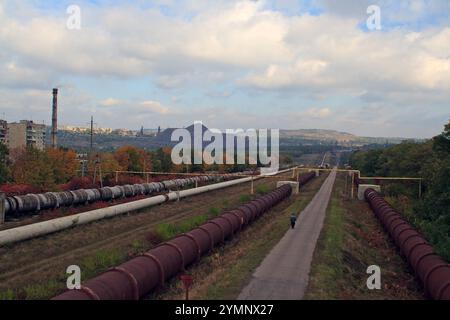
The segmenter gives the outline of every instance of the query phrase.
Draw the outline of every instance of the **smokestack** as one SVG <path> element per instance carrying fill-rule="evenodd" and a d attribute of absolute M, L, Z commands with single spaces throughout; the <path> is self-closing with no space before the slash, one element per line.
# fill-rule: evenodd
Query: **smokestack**
<path fill-rule="evenodd" d="M 52 115 L 52 130 L 51 134 L 52 140 L 52 148 L 56 148 L 57 146 L 57 100 L 58 90 L 59 89 L 55 88 L 53 90 L 53 96 Z"/>

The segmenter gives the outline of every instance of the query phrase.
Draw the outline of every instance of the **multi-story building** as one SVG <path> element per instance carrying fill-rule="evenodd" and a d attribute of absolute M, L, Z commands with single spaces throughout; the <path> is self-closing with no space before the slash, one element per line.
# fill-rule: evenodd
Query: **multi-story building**
<path fill-rule="evenodd" d="M 26 147 L 26 124 L 20 123 L 8 123 L 7 127 L 8 129 L 8 147 L 11 149 L 23 148 Z"/>
<path fill-rule="evenodd" d="M 3 120 L 0 119 L 0 143 L 2 143 L 7 145 L 8 143 L 8 130 L 7 121 Z"/>
<path fill-rule="evenodd" d="M 86 134 L 90 134 L 91 129 L 86 127 L 66 126 L 61 126 L 57 128 L 62 131 L 65 131 L 73 133 Z M 111 134 L 113 130 L 110 128 L 94 128 L 93 131 L 94 134 L 103 134 L 108 135 L 106 134 Z"/>
<path fill-rule="evenodd" d="M 32 121 L 22 120 L 18 123 L 8 123 L 8 145 L 10 149 L 19 148 L 29 147 L 33 147 L 41 150 L 45 150 L 45 144 L 46 126 L 43 124 L 37 124 Z"/>

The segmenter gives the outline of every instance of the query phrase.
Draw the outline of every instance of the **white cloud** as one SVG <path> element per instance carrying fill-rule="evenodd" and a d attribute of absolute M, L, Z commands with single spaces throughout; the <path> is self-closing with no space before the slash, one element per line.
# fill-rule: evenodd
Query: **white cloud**
<path fill-rule="evenodd" d="M 32 9 L 31 5 L 21 4 L 20 12 L 9 12 L 0 2 L 0 84 L 7 100 L 0 96 L 1 108 L 14 106 L 24 114 L 31 110 L 47 110 L 50 100 L 47 89 L 43 91 L 43 96 L 34 100 L 30 95 L 32 91 L 51 87 L 72 77 L 100 81 L 151 78 L 160 91 L 171 89 L 166 99 L 154 98 L 153 92 L 129 100 L 112 98 L 99 101 L 88 93 L 75 90 L 60 98 L 63 104 L 71 105 L 73 109 L 65 114 L 81 122 L 81 114 L 96 113 L 113 124 L 117 122 L 140 123 L 139 113 L 149 121 L 175 121 L 192 118 L 196 114 L 232 124 L 231 121 L 252 125 L 267 121 L 244 111 L 252 102 L 245 98 L 242 106 L 233 99 L 256 89 L 258 95 L 270 96 L 273 91 L 281 96 L 288 90 L 291 95 L 326 98 L 343 97 L 351 98 L 365 106 L 376 103 L 380 108 L 390 106 L 399 110 L 399 118 L 406 105 L 421 106 L 431 112 L 450 99 L 450 27 L 437 27 L 411 31 L 404 28 L 365 33 L 357 25 L 365 15 L 366 1 L 354 6 L 352 1 L 335 2 L 322 0 L 321 4 L 333 12 L 317 16 L 308 15 L 290 16 L 270 9 L 266 2 L 235 1 L 205 2 L 188 1 L 180 6 L 174 1 L 175 16 L 166 16 L 156 9 L 139 9 L 127 4 L 107 7 L 82 4 L 82 30 L 73 32 L 66 28 L 65 13 L 49 15 Z M 226 108 L 205 108 L 198 112 L 193 106 L 199 101 L 191 98 L 201 91 L 205 99 L 226 100 L 235 105 Z M 305 102 L 309 108 L 302 115 L 318 121 L 331 115 L 331 109 L 318 107 Z M 169 101 L 175 94 L 178 107 L 183 102 L 185 108 L 183 112 L 153 100 Z M 267 120 L 278 121 L 270 112 L 264 110 Z M 185 8 L 196 13 L 187 18 L 182 14 Z M 420 6 L 407 9 L 418 16 L 421 10 L 416 10 Z M 370 125 L 371 119 L 365 119 L 362 127 Z M 171 0 L 162 0 L 161 4 L 172 4 Z M 364 118 L 361 113 L 353 113 L 354 117 Z M 287 127 L 292 119 L 283 118 Z M 343 118 L 339 124 L 345 125 L 347 120 Z M 294 5 L 288 1 L 284 6 Z"/>
<path fill-rule="evenodd" d="M 366 33 L 357 28 L 358 19 L 324 14 L 319 16 L 304 15 L 291 17 L 266 9 L 264 2 L 229 2 L 220 7 L 204 10 L 189 20 L 169 18 L 154 9 L 138 10 L 130 6 L 106 8 L 88 7 L 83 10 L 85 24 L 79 32 L 66 29 L 63 17 L 55 18 L 42 16 L 19 22 L 5 14 L 0 21 L 0 47 L 21 58 L 15 64 L 24 70 L 40 65 L 55 71 L 97 76 L 135 77 L 152 74 L 158 76 L 157 84 L 164 88 L 178 87 L 192 81 L 192 77 L 202 78 L 213 71 L 223 73 L 238 71 L 245 76 L 235 82 L 262 88 L 317 88 L 321 90 L 350 89 L 383 89 L 395 90 L 399 88 L 449 90 L 450 86 L 448 67 L 450 47 L 450 28 L 432 30 L 418 34 L 405 31 Z M 21 78 L 30 78 L 26 73 Z"/>
<path fill-rule="evenodd" d="M 155 113 L 161 114 L 164 115 L 169 114 L 171 110 L 167 107 L 163 105 L 159 102 L 155 101 L 144 101 L 139 104 L 142 106 L 147 110 L 149 110 Z"/>
<path fill-rule="evenodd" d="M 98 105 L 105 107 L 109 107 L 108 109 L 114 112 L 121 112 L 137 114 L 147 114 L 149 113 L 163 115 L 168 115 L 176 112 L 176 110 L 168 107 L 157 101 L 149 100 L 142 101 L 132 100 L 126 100 L 111 98 L 106 99 L 98 102 Z M 103 109 L 103 111 L 110 111 Z"/>
<path fill-rule="evenodd" d="M 102 106 L 108 107 L 115 106 L 119 105 L 121 102 L 119 99 L 109 98 L 106 99 L 101 101 L 98 103 Z"/>
<path fill-rule="evenodd" d="M 331 114 L 331 110 L 328 108 L 312 108 L 308 110 L 302 115 L 313 118 L 326 118 L 330 116 Z"/>

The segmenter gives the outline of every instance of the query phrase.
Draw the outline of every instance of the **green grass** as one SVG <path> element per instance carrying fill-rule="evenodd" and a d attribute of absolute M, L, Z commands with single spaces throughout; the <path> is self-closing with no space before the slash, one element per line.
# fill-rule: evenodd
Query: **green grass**
<path fill-rule="evenodd" d="M 23 289 L 25 296 L 27 300 L 41 300 L 48 299 L 48 297 L 52 295 L 52 293 L 60 287 L 60 286 L 59 282 L 55 279 L 51 279 L 47 283 L 31 285 L 28 286 Z"/>
<path fill-rule="evenodd" d="M 243 196 L 242 194 L 239 198 L 239 200 L 241 203 L 245 203 L 251 201 L 252 198 L 251 195 L 245 194 Z"/>
<path fill-rule="evenodd" d="M 131 244 L 131 249 L 133 253 L 133 254 L 137 254 L 142 253 L 148 250 L 148 244 L 143 241 L 139 240 L 134 240 Z"/>
<path fill-rule="evenodd" d="M 331 200 L 327 210 L 327 214 L 324 226 L 323 233 L 324 237 L 319 242 L 316 250 L 320 250 L 320 256 L 314 267 L 314 272 L 309 286 L 313 286 L 316 290 L 310 291 L 306 294 L 307 299 L 337 299 L 336 293 L 338 292 L 338 281 L 342 278 L 344 270 L 343 265 L 344 217 L 344 211 L 339 202 L 339 199 L 334 196 Z"/>
<path fill-rule="evenodd" d="M 177 223 L 165 223 L 157 225 L 154 232 L 162 241 L 166 241 L 174 237 L 179 234 L 187 232 L 195 228 L 204 223 L 209 219 L 209 215 L 203 214 L 204 215 L 199 215 L 186 219 L 181 222 Z M 212 210 L 215 212 L 219 210 L 216 208 L 214 208 L 218 210 Z"/>
<path fill-rule="evenodd" d="M 15 300 L 16 298 L 16 294 L 13 290 L 9 289 L 3 292 L 0 292 L 0 301 L 9 300 Z"/>
<path fill-rule="evenodd" d="M 114 249 L 110 250 L 101 250 L 97 252 L 93 255 L 85 258 L 80 265 L 82 277 L 83 281 L 91 278 L 100 273 L 105 271 L 109 268 L 117 265 L 125 261 L 126 256 L 119 251 Z"/>
<path fill-rule="evenodd" d="M 220 209 L 216 207 L 210 207 L 208 211 L 209 215 L 212 217 L 217 217 L 220 213 Z"/>
<path fill-rule="evenodd" d="M 261 184 L 256 187 L 256 193 L 260 195 L 262 195 L 267 194 L 270 190 L 271 192 L 271 190 L 270 186 L 265 184 Z"/>

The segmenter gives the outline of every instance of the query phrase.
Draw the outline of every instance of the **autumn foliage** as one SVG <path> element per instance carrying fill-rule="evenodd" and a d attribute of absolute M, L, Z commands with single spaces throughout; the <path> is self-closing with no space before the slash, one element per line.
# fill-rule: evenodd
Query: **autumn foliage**
<path fill-rule="evenodd" d="M 79 165 L 75 151 L 67 151 L 60 149 L 57 150 L 49 149 L 45 151 L 41 151 L 34 148 L 23 149 L 15 150 L 11 154 L 12 165 L 10 170 L 12 179 L 16 184 L 26 184 L 38 187 L 44 190 L 54 190 L 58 184 L 66 182 L 76 176 L 76 171 Z"/>

